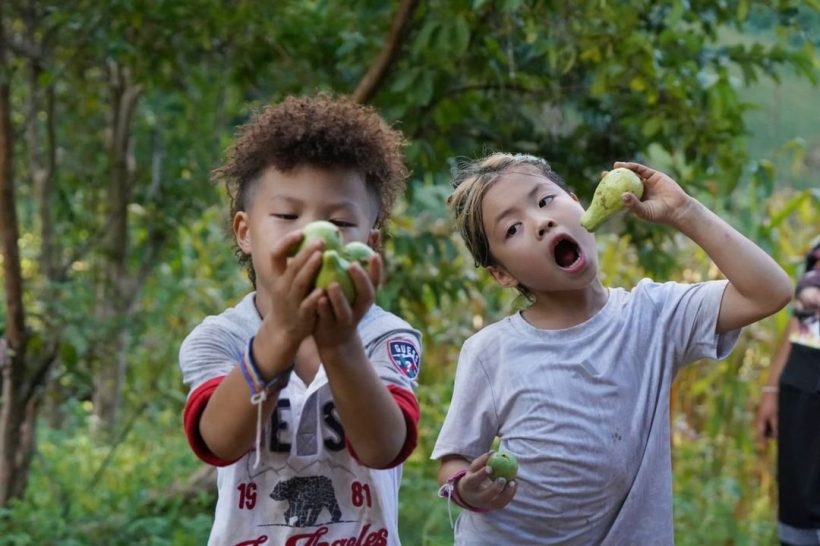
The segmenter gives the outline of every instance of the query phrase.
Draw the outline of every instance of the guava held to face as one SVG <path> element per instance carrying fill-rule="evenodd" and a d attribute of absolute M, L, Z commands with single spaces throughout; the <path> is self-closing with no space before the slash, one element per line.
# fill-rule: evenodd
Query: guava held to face
<path fill-rule="evenodd" d="M 616 212 L 625 208 L 622 198 L 622 194 L 627 192 L 632 193 L 640 199 L 643 194 L 643 184 L 639 176 L 631 170 L 626 168 L 617 168 L 605 173 L 596 188 L 589 207 L 580 218 L 580 225 L 591 232 L 595 231 L 599 225 L 612 216 Z"/>
<path fill-rule="evenodd" d="M 338 251 L 332 250 L 327 250 L 323 252 L 323 259 L 322 266 L 316 279 L 316 286 L 327 290 L 333 282 L 338 283 L 347 301 L 352 304 L 356 296 L 356 290 L 348 271 L 350 263 L 339 255 Z"/>
<path fill-rule="evenodd" d="M 367 244 L 356 241 L 348 243 L 341 249 L 341 256 L 350 261 L 354 261 L 360 263 L 363 267 L 367 265 L 370 258 L 375 252 Z"/>
<path fill-rule="evenodd" d="M 510 451 L 500 450 L 491 454 L 487 462 L 487 466 L 491 469 L 491 476 L 493 479 L 504 478 L 508 481 L 515 479 L 518 471 L 518 463 L 516 458 Z"/>
<path fill-rule="evenodd" d="M 325 245 L 323 250 L 332 250 L 339 251 L 342 247 L 342 240 L 341 235 L 337 226 L 329 221 L 319 220 L 307 224 L 302 228 L 303 238 L 301 243 L 292 249 L 289 255 L 293 256 L 303 249 L 305 246 L 318 239 L 324 240 Z"/>

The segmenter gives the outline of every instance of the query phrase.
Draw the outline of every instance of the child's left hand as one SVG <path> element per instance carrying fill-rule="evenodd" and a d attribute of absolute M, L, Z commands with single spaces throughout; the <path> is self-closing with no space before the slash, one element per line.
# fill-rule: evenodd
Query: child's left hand
<path fill-rule="evenodd" d="M 356 298 L 351 304 L 347 300 L 338 284 L 334 283 L 326 290 L 326 294 L 321 297 L 318 304 L 318 319 L 313 334 L 317 347 L 333 347 L 349 341 L 361 319 L 375 301 L 376 288 L 380 283 L 382 271 L 382 264 L 381 257 L 375 253 L 368 262 L 368 273 L 363 269 L 359 263 L 353 262 L 348 270 L 356 290 Z"/>
<path fill-rule="evenodd" d="M 690 204 L 693 200 L 680 186 L 676 181 L 666 174 L 638 163 L 630 162 L 614 162 L 614 168 L 627 168 L 633 171 L 642 178 L 644 186 L 644 193 L 642 199 L 638 199 L 634 194 L 624 193 L 623 200 L 626 208 L 638 217 L 650 222 L 675 226 L 678 220 L 684 216 Z"/>

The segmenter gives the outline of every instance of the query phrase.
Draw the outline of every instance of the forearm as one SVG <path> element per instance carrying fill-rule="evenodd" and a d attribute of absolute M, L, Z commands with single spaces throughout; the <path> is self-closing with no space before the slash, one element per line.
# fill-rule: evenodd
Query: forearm
<path fill-rule="evenodd" d="M 789 356 L 791 349 L 790 335 L 797 326 L 797 318 L 791 317 L 788 325 L 781 338 L 775 354 L 772 359 L 770 364 L 767 385 L 776 387 L 779 383 L 780 374 L 781 375 Z"/>
<path fill-rule="evenodd" d="M 441 461 L 438 476 L 439 485 L 443 485 L 445 483 L 453 476 L 457 473 L 463 470 L 467 470 L 471 462 L 460 456 L 452 455 L 450 456 L 445 456 Z"/>
<path fill-rule="evenodd" d="M 348 343 L 332 348 L 320 348 L 320 355 L 326 371 L 336 407 L 347 438 L 362 463 L 373 468 L 384 468 L 394 461 L 400 452 L 408 433 L 403 413 L 387 388 L 378 376 L 366 355 L 359 339 L 355 337 Z"/>
<path fill-rule="evenodd" d="M 237 365 L 225 378 L 210 398 L 199 422 L 200 433 L 209 450 L 219 458 L 228 461 L 235 460 L 242 456 L 253 444 L 255 438 L 258 415 L 258 407 L 251 404 L 249 387 Z M 262 405 L 263 423 L 267 423 L 275 406 L 277 397 L 273 395 Z"/>
<path fill-rule="evenodd" d="M 783 269 L 764 251 L 696 200 L 689 197 L 686 205 L 680 209 L 672 225 L 703 249 L 727 279 L 729 283 L 724 294 L 717 326 L 718 333 L 734 330 L 773 314 L 785 306 L 791 298 L 791 281 Z"/>
<path fill-rule="evenodd" d="M 200 423 L 200 433 L 208 448 L 217 456 L 226 460 L 233 460 L 244 454 L 252 444 L 256 436 L 259 417 L 259 407 L 251 403 L 251 388 L 238 363 L 231 371 L 212 395 L 202 415 Z M 252 358 L 261 381 L 267 382 L 288 369 L 292 364 L 298 344 L 267 332 L 264 323 L 253 339 Z M 262 406 L 262 423 L 267 423 L 278 398 L 278 393 L 270 392 Z"/>
<path fill-rule="evenodd" d="M 773 305 L 779 309 L 788 302 L 791 296 L 791 283 L 785 271 L 765 252 L 698 201 L 690 199 L 686 210 L 677 221 L 675 227 L 703 249 L 738 292 L 747 298 L 777 303 Z"/>

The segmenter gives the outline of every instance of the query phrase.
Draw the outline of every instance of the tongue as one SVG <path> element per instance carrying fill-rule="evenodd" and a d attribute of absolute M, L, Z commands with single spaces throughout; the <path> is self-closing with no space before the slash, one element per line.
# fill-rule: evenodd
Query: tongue
<path fill-rule="evenodd" d="M 561 242 L 556 248 L 555 255 L 557 264 L 561 267 L 568 267 L 574 263 L 577 258 L 577 254 L 573 245 Z"/>

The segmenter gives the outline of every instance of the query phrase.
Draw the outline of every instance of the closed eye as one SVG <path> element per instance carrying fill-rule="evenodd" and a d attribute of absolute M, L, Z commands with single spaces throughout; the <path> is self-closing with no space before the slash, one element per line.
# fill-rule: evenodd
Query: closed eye
<path fill-rule="evenodd" d="M 338 219 L 330 219 L 329 221 L 335 225 L 340 228 L 348 228 L 355 227 L 356 224 L 352 222 L 347 221 Z"/>
<path fill-rule="evenodd" d="M 538 207 L 541 208 L 545 207 L 553 201 L 555 197 L 555 195 L 549 195 L 542 197 L 538 202 Z"/>
<path fill-rule="evenodd" d="M 298 218 L 299 217 L 295 214 L 285 213 L 272 213 L 271 215 L 274 217 L 284 220 L 294 220 Z"/>

